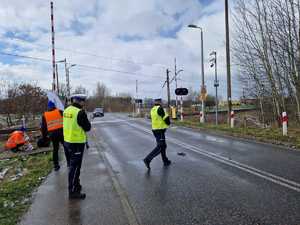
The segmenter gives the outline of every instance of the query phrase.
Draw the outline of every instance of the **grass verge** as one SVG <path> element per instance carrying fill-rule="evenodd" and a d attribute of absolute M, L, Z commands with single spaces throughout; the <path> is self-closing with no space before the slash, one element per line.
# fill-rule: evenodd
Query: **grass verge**
<path fill-rule="evenodd" d="M 189 120 L 182 121 L 184 122 L 178 121 L 173 121 L 173 124 L 180 126 L 182 126 L 199 129 L 204 130 L 212 131 L 218 133 L 224 134 L 236 137 L 244 138 L 269 143 L 280 145 L 288 146 L 288 147 L 300 149 L 300 129 L 294 128 L 290 128 L 287 136 L 283 136 L 281 128 L 254 128 L 248 127 L 244 128 L 244 127 L 231 128 L 226 124 L 221 124 L 217 126 L 210 124 L 201 124 L 197 121 Z"/>
<path fill-rule="evenodd" d="M 42 182 L 52 169 L 51 154 L 49 153 L 42 153 L 37 155 L 29 156 L 23 156 L 6 160 L 0 160 L 0 167 L 1 171 L 9 169 L 5 175 L 4 179 L 0 180 L 0 225 L 14 225 L 18 223 L 21 217 L 28 209 L 31 203 L 31 196 L 33 192 Z"/>

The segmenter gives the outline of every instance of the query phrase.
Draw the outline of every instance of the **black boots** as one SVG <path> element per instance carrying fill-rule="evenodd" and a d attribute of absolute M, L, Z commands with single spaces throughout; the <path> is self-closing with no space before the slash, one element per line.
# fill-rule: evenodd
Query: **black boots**
<path fill-rule="evenodd" d="M 60 167 L 59 165 L 54 165 L 54 170 L 57 171 L 61 168 Z"/>
<path fill-rule="evenodd" d="M 150 167 L 150 162 L 145 159 L 143 161 L 145 165 L 148 169 L 148 170 L 152 169 Z"/>
<path fill-rule="evenodd" d="M 168 160 L 164 162 L 164 166 L 168 166 L 171 165 L 171 161 L 169 160 Z"/>
<path fill-rule="evenodd" d="M 79 185 L 76 185 L 75 190 L 75 192 L 81 192 L 82 188 L 81 184 L 77 184 Z"/>
<path fill-rule="evenodd" d="M 145 159 L 143 161 L 145 165 L 148 169 L 148 170 L 152 169 L 150 167 L 150 162 Z M 164 166 L 168 166 L 171 165 L 172 162 L 169 160 L 167 160 L 163 162 L 164 164 Z"/>
<path fill-rule="evenodd" d="M 81 200 L 85 199 L 86 195 L 85 193 L 81 193 L 82 188 L 81 184 L 77 184 L 75 187 L 75 191 L 73 192 L 69 192 L 69 199 L 83 199 Z"/>
<path fill-rule="evenodd" d="M 77 192 L 72 192 L 70 193 L 69 194 L 69 199 L 81 199 L 82 200 L 86 198 L 86 194 L 85 193 Z"/>

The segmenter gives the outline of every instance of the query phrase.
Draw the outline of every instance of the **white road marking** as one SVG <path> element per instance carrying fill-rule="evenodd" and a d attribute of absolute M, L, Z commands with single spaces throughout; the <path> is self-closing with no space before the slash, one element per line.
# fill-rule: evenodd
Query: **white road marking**
<path fill-rule="evenodd" d="M 294 181 L 275 175 L 270 173 L 250 166 L 233 160 L 230 160 L 217 154 L 210 152 L 207 151 L 196 146 L 191 145 L 178 140 L 174 138 L 168 138 L 168 141 L 180 146 L 186 149 L 205 156 L 217 161 L 249 173 L 256 176 L 260 177 L 264 179 L 272 182 L 287 188 L 300 192 L 300 184 Z M 142 127 L 138 125 L 134 125 L 130 123 L 127 123 L 128 125 L 136 128 L 145 132 L 145 133 L 152 134 L 149 130 Z"/>

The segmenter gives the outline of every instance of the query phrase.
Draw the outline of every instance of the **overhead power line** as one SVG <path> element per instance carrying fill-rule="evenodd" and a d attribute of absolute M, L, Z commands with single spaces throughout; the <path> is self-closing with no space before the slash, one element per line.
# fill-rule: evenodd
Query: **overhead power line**
<path fill-rule="evenodd" d="M 57 50 L 63 51 L 70 52 L 81 55 L 85 55 L 92 56 L 98 58 L 100 58 L 112 61 L 118 61 L 120 62 L 133 64 L 137 65 L 141 65 L 150 67 L 157 66 L 155 67 L 160 67 L 162 69 L 166 69 L 164 68 L 168 67 L 161 64 L 152 64 L 150 65 L 146 63 L 141 62 L 137 62 L 132 60 L 117 58 L 107 56 L 103 56 L 91 53 L 80 51 L 68 49 L 64 48 L 56 47 Z"/>
<path fill-rule="evenodd" d="M 119 70 L 115 69 L 105 68 L 102 67 L 89 65 L 79 64 L 76 63 L 77 66 L 80 67 L 103 71 L 120 73 L 127 74 L 142 76 L 153 77 L 158 78 L 162 78 L 162 76 L 156 75 L 151 75 L 147 74 L 139 73 L 132 72 Z M 38 57 L 35 57 L 23 55 L 16 54 L 12 53 L 8 53 L 2 52 L 0 50 L 0 55 L 5 55 L 15 57 L 23 58 L 40 61 L 46 62 L 50 63 L 52 61 L 49 59 L 42 58 Z"/>
<path fill-rule="evenodd" d="M 47 62 L 51 62 L 51 61 L 50 59 L 46 59 L 42 58 L 29 56 L 14 54 L 15 53 L 10 53 L 0 52 L 1 55 L 5 55 L 14 57 L 25 58 L 35 60 Z"/>
<path fill-rule="evenodd" d="M 156 67 L 160 67 L 161 69 L 165 69 L 167 66 L 160 64 L 155 63 L 150 65 L 146 63 L 142 62 L 138 62 L 133 60 L 125 59 L 118 58 L 100 55 L 88 52 L 81 51 L 70 49 L 59 47 L 55 47 L 56 50 L 62 51 L 69 52 L 81 55 L 85 55 L 92 56 L 97 58 L 101 58 L 106 60 L 123 62 L 124 63 L 128 63 L 138 65 L 146 66 L 151 67 L 155 66 Z M 9 39 L 23 42 L 27 44 L 43 47 L 49 49 L 50 49 L 50 46 L 46 45 L 39 44 L 35 43 L 31 43 L 22 39 L 16 38 L 14 37 Z"/>

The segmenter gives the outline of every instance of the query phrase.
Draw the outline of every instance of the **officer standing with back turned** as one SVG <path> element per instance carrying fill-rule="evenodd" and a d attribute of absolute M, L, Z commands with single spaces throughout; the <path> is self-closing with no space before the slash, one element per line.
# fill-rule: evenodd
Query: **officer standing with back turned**
<path fill-rule="evenodd" d="M 87 96 L 83 94 L 75 94 L 71 96 L 71 105 L 64 110 L 63 117 L 63 129 L 65 144 L 69 151 L 70 155 L 70 164 L 68 178 L 69 199 L 85 199 L 86 196 L 87 195 L 81 192 L 82 187 L 80 183 L 80 172 L 83 156 L 84 150 L 87 140 L 86 132 L 90 131 L 91 127 L 91 124 L 88 119 L 86 113 L 83 108 Z"/>
<path fill-rule="evenodd" d="M 69 165 L 69 153 L 64 144 L 63 129 L 63 115 L 62 117 L 63 112 L 60 110 L 56 108 L 55 104 L 51 101 L 49 99 L 48 104 L 48 111 L 47 111 L 43 114 L 41 126 L 41 130 L 43 135 L 43 138 L 46 139 L 47 135 L 49 135 L 52 142 L 53 148 L 53 158 L 54 170 L 57 171 L 60 169 L 59 162 L 59 158 L 58 154 L 59 148 L 59 144 L 60 142 L 63 146 L 68 167 Z"/>
<path fill-rule="evenodd" d="M 144 160 L 143 160 L 147 168 L 150 169 L 150 164 L 153 158 L 154 158 L 158 155 L 161 154 L 162 160 L 165 166 L 169 166 L 172 162 L 167 158 L 166 153 L 166 149 L 167 147 L 165 137 L 165 133 L 170 124 L 170 120 L 169 116 L 164 110 L 161 105 L 162 100 L 160 99 L 155 99 L 155 104 L 153 108 L 151 110 L 151 115 L 152 131 L 156 140 L 156 146 L 153 150 L 153 151 L 148 154 Z"/>

